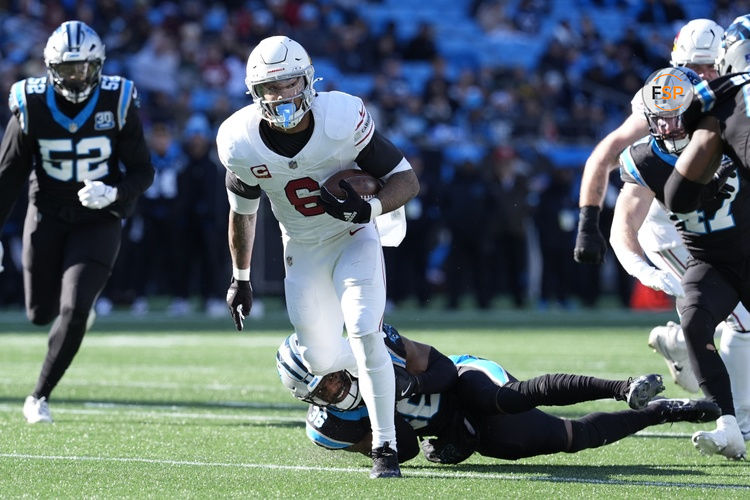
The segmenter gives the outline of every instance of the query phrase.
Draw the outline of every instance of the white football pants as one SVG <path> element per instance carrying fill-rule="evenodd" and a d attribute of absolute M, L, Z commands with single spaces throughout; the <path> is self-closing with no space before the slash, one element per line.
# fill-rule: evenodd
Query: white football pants
<path fill-rule="evenodd" d="M 385 268 L 382 250 L 376 226 L 371 224 L 356 226 L 320 244 L 306 245 L 284 238 L 285 292 L 288 314 L 298 336 L 301 355 L 314 374 L 321 375 L 345 369 L 359 378 L 360 389 L 370 417 L 373 435 L 373 447 L 381 446 L 387 440 L 395 450 L 395 378 L 390 358 L 383 339 L 382 325 L 386 294 Z M 344 326 L 348 335 L 348 340 L 342 336 Z"/>

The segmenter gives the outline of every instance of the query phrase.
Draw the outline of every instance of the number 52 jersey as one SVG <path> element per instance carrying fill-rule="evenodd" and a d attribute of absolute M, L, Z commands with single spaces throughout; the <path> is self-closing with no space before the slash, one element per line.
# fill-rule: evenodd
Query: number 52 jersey
<path fill-rule="evenodd" d="M 7 126 L 0 151 L 0 228 L 4 222 L 25 181 L 30 178 L 29 198 L 42 213 L 58 217 L 69 222 L 77 222 L 107 217 L 124 217 L 131 213 L 136 199 L 146 189 L 153 179 L 153 171 L 140 120 L 136 111 L 137 95 L 133 82 L 118 76 L 103 76 L 88 101 L 80 104 L 72 104 L 57 96 L 45 77 L 25 79 L 15 83 L 10 89 L 9 104 L 12 115 Z M 77 193 L 84 185 L 84 180 L 99 181 L 118 187 L 118 201 L 103 210 L 92 210 L 81 205 Z M 120 160 L 124 166 L 124 171 L 120 171 Z"/>
<path fill-rule="evenodd" d="M 687 248 L 694 257 L 709 263 L 734 263 L 750 257 L 750 183 L 747 178 L 747 172 L 736 168 L 726 181 L 725 193 L 705 202 L 698 210 L 687 213 L 676 213 L 666 210 L 681 236 Z M 660 151 L 654 139 L 630 145 L 620 156 L 622 181 L 639 184 L 653 191 L 656 198 L 663 206 L 664 198 L 664 186 L 676 163 L 678 156 Z"/>

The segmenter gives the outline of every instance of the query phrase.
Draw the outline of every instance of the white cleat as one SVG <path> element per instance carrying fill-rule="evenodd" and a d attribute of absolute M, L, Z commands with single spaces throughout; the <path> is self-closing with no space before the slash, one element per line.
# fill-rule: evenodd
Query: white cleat
<path fill-rule="evenodd" d="M 728 415 L 720 417 L 717 421 L 717 429 L 710 431 L 699 431 L 693 434 L 692 439 L 693 445 L 697 448 L 700 453 L 708 455 L 719 454 L 731 460 L 741 460 L 745 458 L 746 450 L 744 439 L 734 416 Z"/>
<path fill-rule="evenodd" d="M 23 408 L 23 413 L 28 423 L 32 424 L 37 423 L 51 423 L 53 422 L 46 397 L 36 398 L 32 395 L 28 395 L 26 399 Z"/>
<path fill-rule="evenodd" d="M 648 345 L 663 357 L 676 384 L 691 393 L 698 393 L 700 389 L 697 379 L 688 359 L 687 348 L 684 341 L 679 334 L 681 330 L 679 325 L 669 320 L 666 326 L 658 326 L 653 328 L 649 334 Z"/>
<path fill-rule="evenodd" d="M 746 407 L 735 408 L 736 415 L 736 419 L 741 432 L 745 441 L 750 441 L 750 410 Z"/>

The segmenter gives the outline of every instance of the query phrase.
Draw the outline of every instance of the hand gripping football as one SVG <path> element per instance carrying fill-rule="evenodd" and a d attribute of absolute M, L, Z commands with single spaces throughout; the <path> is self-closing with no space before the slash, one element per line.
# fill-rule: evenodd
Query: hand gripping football
<path fill-rule="evenodd" d="M 382 182 L 370 174 L 364 171 L 357 169 L 347 169 L 335 173 L 323 182 L 323 186 L 334 196 L 342 200 L 346 198 L 346 192 L 339 185 L 340 180 L 346 180 L 352 187 L 364 200 L 368 200 L 372 198 L 378 193 L 382 186 Z"/>

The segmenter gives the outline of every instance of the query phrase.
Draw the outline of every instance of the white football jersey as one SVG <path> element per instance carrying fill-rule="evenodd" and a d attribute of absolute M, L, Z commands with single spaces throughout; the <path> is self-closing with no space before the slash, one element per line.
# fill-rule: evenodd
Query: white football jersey
<path fill-rule="evenodd" d="M 656 252 L 677 247 L 683 244 L 682 240 L 674 225 L 670 220 L 667 211 L 659 201 L 654 199 L 652 203 L 641 227 L 638 232 L 638 240 L 641 246 L 645 251 Z"/>
<path fill-rule="evenodd" d="M 218 155 L 223 165 L 246 184 L 260 187 L 268 196 L 275 216 L 279 222 L 283 234 L 293 240 L 303 243 L 317 243 L 328 239 L 356 225 L 329 216 L 316 201 L 322 183 L 337 171 L 357 167 L 353 161 L 373 137 L 375 126 L 361 99 L 344 92 L 318 92 L 311 105 L 314 121 L 314 130 L 308 142 L 298 154 L 291 158 L 280 155 L 269 149 L 262 140 L 259 129 L 261 118 L 259 106 L 254 104 L 242 108 L 225 120 L 220 127 L 217 136 Z"/>

